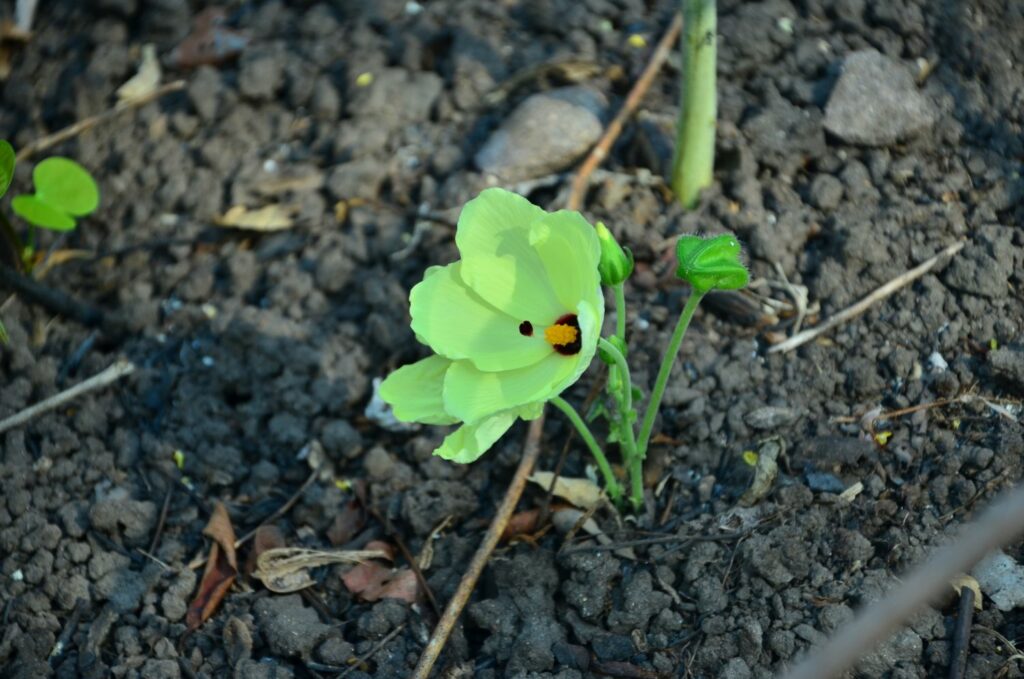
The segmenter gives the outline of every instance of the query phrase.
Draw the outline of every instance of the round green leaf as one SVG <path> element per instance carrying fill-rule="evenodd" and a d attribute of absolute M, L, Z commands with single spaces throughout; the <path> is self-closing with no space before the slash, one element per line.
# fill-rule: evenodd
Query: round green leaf
<path fill-rule="evenodd" d="M 89 172 L 75 161 L 62 157 L 52 157 L 46 159 L 34 167 L 33 174 L 37 198 L 55 208 L 74 216 L 84 216 L 95 210 L 99 203 L 99 192 L 96 184 Z"/>
<path fill-rule="evenodd" d="M 13 178 L 13 174 L 15 165 L 15 153 L 11 145 L 5 140 L 0 140 L 0 198 L 5 194 Z"/>
<path fill-rule="evenodd" d="M 68 231 L 74 229 L 76 225 L 75 219 L 65 212 L 54 207 L 48 203 L 43 201 L 37 195 L 19 195 L 12 199 L 11 206 L 15 213 L 34 226 L 60 231 Z"/>

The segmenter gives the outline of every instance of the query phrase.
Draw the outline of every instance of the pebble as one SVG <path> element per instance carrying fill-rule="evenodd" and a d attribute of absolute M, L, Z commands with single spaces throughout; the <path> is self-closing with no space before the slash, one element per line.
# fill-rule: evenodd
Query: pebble
<path fill-rule="evenodd" d="M 599 138 L 603 129 L 601 114 L 607 104 L 605 97 L 599 92 L 580 86 L 573 86 L 532 95 L 519 104 L 476 154 L 474 160 L 480 170 L 509 182 L 525 180 L 565 169 L 585 153 Z"/>
<path fill-rule="evenodd" d="M 304 606 L 300 595 L 279 596 L 259 600 L 255 607 L 261 632 L 272 652 L 277 655 L 309 658 L 312 650 L 332 630 L 329 626 L 321 623 L 315 610 Z"/>
<path fill-rule="evenodd" d="M 824 125 L 827 131 L 847 143 L 871 146 L 886 146 L 910 137 L 930 127 L 936 120 L 936 112 L 931 102 L 918 91 L 913 76 L 907 67 L 872 49 L 854 52 L 846 57 L 841 74 L 826 104 Z"/>

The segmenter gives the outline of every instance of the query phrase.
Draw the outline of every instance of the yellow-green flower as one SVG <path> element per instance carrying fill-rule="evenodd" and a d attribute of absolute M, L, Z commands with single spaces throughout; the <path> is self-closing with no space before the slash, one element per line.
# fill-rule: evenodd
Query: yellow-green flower
<path fill-rule="evenodd" d="M 595 354 L 604 311 L 599 272 L 600 247 L 593 228 L 578 212 L 562 211 L 548 213 L 514 193 L 492 187 L 464 206 L 457 225 L 456 243 L 462 259 L 444 267 L 431 267 L 410 293 L 412 330 L 437 354 L 395 371 L 381 384 L 380 393 L 399 420 L 439 425 L 462 423 L 434 453 L 462 464 L 478 459 L 519 418 L 532 419 L 538 416 L 544 403 L 578 380 Z"/>

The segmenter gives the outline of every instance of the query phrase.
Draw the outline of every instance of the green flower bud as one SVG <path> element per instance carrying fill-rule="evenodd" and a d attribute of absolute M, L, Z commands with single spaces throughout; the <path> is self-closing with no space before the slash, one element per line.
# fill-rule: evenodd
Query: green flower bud
<path fill-rule="evenodd" d="M 631 275 L 634 267 L 634 259 L 630 250 L 619 245 L 610 231 L 603 223 L 598 222 L 595 228 L 599 240 L 601 253 L 598 268 L 602 283 L 609 286 L 619 285 Z"/>
<path fill-rule="evenodd" d="M 616 348 L 621 353 L 623 357 L 627 356 L 628 352 L 626 344 L 616 335 L 612 335 L 605 339 Z M 603 362 L 610 366 L 616 365 L 615 358 L 603 348 L 599 346 L 598 349 L 598 355 Z"/>
<path fill-rule="evenodd" d="M 679 263 L 676 275 L 689 283 L 697 292 L 703 294 L 713 289 L 733 290 L 745 287 L 749 281 L 749 272 L 740 260 L 740 244 L 732 234 L 725 234 L 707 239 L 697 236 L 681 236 L 677 243 L 677 256 Z"/>

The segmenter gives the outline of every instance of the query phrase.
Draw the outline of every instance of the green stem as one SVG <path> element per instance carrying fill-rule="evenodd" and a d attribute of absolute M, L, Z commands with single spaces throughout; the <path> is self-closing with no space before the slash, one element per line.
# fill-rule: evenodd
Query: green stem
<path fill-rule="evenodd" d="M 683 338 L 704 293 L 693 291 L 686 303 L 681 313 L 661 364 L 645 413 L 638 440 L 638 456 L 642 462 L 646 454 L 647 448 L 656 415 L 657 415 L 667 382 Z"/>
<path fill-rule="evenodd" d="M 593 456 L 605 480 L 605 485 L 609 496 L 614 503 L 618 504 L 622 496 L 622 490 L 603 451 L 597 443 L 595 438 L 589 428 L 573 407 L 561 397 L 557 396 L 550 400 L 554 406 L 561 410 L 574 426 Z"/>
<path fill-rule="evenodd" d="M 633 412 L 631 376 L 627 361 L 621 352 L 611 343 L 603 338 L 599 338 L 599 346 L 615 360 L 615 368 L 620 372 L 621 394 L 619 400 L 619 417 L 618 427 L 620 439 L 625 454 L 624 457 L 629 469 L 631 488 L 631 501 L 635 509 L 639 509 L 643 503 L 642 462 L 644 457 L 638 454 L 637 445 L 632 419 Z"/>
<path fill-rule="evenodd" d="M 712 184 L 714 156 L 717 108 L 716 103 L 716 0 L 683 0 L 684 30 L 682 49 L 684 62 L 679 121 L 671 182 L 674 193 L 685 209 L 696 207 L 701 190 Z"/>
<path fill-rule="evenodd" d="M 624 284 L 620 283 L 613 286 L 616 308 L 616 335 L 625 346 L 626 320 L 626 306 L 624 288 Z"/>

